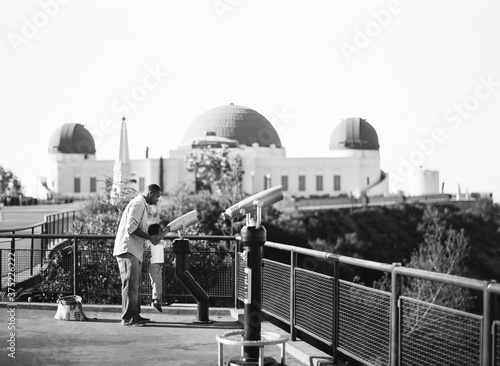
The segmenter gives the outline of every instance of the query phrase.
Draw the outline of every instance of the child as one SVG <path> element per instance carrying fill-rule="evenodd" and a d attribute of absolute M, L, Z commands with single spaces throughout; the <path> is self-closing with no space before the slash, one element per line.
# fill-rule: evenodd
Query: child
<path fill-rule="evenodd" d="M 162 312 L 161 303 L 162 305 L 162 292 L 163 286 L 162 279 L 164 260 L 164 247 L 161 241 L 155 245 L 150 242 L 151 254 L 151 258 L 148 270 L 152 287 L 152 305 L 158 312 Z M 148 235 L 162 235 L 162 238 L 169 230 L 168 226 L 163 232 L 161 225 L 157 223 L 158 224 L 151 224 L 148 228 Z"/>

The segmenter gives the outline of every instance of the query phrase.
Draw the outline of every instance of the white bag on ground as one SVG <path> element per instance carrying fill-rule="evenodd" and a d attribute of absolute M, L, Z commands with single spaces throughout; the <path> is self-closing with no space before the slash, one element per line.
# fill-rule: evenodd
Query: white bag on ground
<path fill-rule="evenodd" d="M 56 313 L 53 319 L 59 320 L 76 321 L 80 321 L 91 320 L 84 314 L 82 303 L 81 304 L 82 298 L 77 295 L 69 295 L 61 298 L 57 300 L 58 308 Z"/>

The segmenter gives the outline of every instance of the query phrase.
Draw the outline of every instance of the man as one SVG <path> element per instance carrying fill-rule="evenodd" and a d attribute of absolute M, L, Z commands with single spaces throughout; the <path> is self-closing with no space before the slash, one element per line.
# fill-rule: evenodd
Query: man
<path fill-rule="evenodd" d="M 113 256 L 117 258 L 122 285 L 122 319 L 121 324 L 127 326 L 140 326 L 150 321 L 140 316 L 140 281 L 145 241 L 148 240 L 155 245 L 162 239 L 161 235 L 149 235 L 147 222 L 148 214 L 148 205 L 155 205 L 161 195 L 161 188 L 155 184 L 150 184 L 142 194 L 139 194 L 129 202 L 122 214 L 116 236 L 114 246 Z"/>

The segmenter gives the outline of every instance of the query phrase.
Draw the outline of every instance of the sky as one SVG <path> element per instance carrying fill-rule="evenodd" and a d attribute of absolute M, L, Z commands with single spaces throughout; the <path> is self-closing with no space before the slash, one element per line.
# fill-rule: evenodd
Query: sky
<path fill-rule="evenodd" d="M 114 159 L 118 156 L 119 134 L 122 115 L 127 117 L 130 159 L 142 159 L 149 147 L 149 158 L 169 157 L 169 151 L 176 149 L 190 123 L 208 109 L 231 103 L 252 108 L 266 117 L 276 128 L 289 157 L 328 157 L 330 133 L 340 121 L 348 117 L 362 117 L 377 130 L 380 145 L 381 169 L 390 174 L 390 192 L 405 190 L 407 179 L 419 169 L 438 170 L 445 193 L 490 192 L 498 203 L 500 199 L 500 74 L 500 2 L 495 0 L 442 0 L 438 1 L 380 0 L 251 0 L 160 1 L 156 0 L 44 0 L 34 1 L 0 0 L 0 165 L 13 171 L 21 181 L 27 195 L 38 196 L 37 179 L 47 173 L 49 139 L 54 131 L 65 123 L 82 123 L 92 134 L 96 142 L 97 159 Z"/>

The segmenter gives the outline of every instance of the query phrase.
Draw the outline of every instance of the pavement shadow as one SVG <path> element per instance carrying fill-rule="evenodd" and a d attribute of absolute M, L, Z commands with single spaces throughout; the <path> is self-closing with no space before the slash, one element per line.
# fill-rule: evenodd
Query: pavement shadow
<path fill-rule="evenodd" d="M 214 322 L 202 323 L 192 322 L 188 323 L 178 322 L 163 322 L 155 321 L 148 323 L 144 324 L 144 327 L 154 327 L 177 328 L 189 328 L 204 329 L 208 328 L 225 329 L 242 329 L 242 325 L 238 321 L 230 322 Z"/>
<path fill-rule="evenodd" d="M 120 323 L 121 321 L 121 319 L 115 319 L 97 318 L 90 318 L 86 320 L 85 321 L 85 322 L 102 323 Z"/>

